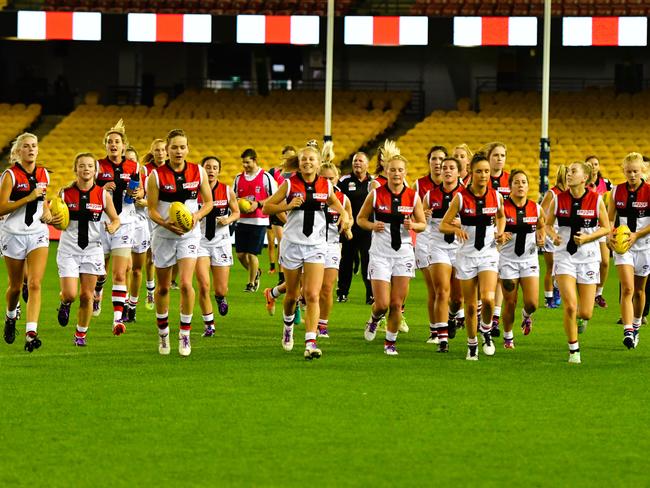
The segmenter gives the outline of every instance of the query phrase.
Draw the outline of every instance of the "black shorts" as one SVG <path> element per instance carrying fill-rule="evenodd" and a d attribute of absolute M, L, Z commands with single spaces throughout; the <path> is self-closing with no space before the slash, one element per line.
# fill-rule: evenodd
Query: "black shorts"
<path fill-rule="evenodd" d="M 235 244 L 236 252 L 241 253 L 246 253 L 258 255 L 262 252 L 266 230 L 266 225 L 255 225 L 238 223 L 235 230 Z"/>
<path fill-rule="evenodd" d="M 278 226 L 283 227 L 284 225 L 284 224 L 277 216 L 273 215 L 271 216 L 270 217 L 270 225 L 273 226 Z"/>

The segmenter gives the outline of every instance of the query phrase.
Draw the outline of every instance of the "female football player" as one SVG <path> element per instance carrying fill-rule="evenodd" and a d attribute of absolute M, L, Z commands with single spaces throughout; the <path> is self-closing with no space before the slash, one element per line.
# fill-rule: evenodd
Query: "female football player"
<path fill-rule="evenodd" d="M 635 348 L 638 343 L 643 310 L 645 303 L 645 286 L 650 269 L 650 184 L 644 181 L 643 176 L 646 170 L 646 165 L 640 153 L 630 153 L 624 158 L 622 168 L 627 182 L 614 186 L 609 203 L 609 222 L 613 229 L 617 216 L 621 226 L 626 224 L 630 231 L 628 249 L 623 255 L 614 251 L 613 241 L 616 237 L 614 230 L 607 243 L 614 252 L 613 255 L 621 286 L 620 304 L 622 321 L 624 325 L 624 345 L 629 349 Z"/>
<path fill-rule="evenodd" d="M 453 198 L 462 188 L 459 178 L 460 166 L 458 159 L 446 157 L 442 162 L 442 184 L 433 187 L 425 196 L 423 204 L 425 212 L 428 217 L 427 225 L 430 230 L 430 239 L 428 252 L 430 261 L 429 272 L 432 278 L 433 306 L 433 316 L 430 320 L 430 334 L 428 343 L 438 343 L 437 351 L 443 353 L 448 352 L 449 348 L 448 343 L 449 335 L 455 336 L 455 322 L 456 314 L 462 303 L 462 293 L 459 282 L 455 275 L 454 268 L 459 242 L 453 234 L 441 234 L 440 229 L 440 224 Z"/>
<path fill-rule="evenodd" d="M 364 336 L 367 341 L 374 340 L 379 321 L 388 313 L 384 346 L 384 353 L 393 357 L 399 353 L 395 346 L 402 317 L 402 306 L 408 294 L 410 279 L 414 277 L 415 265 L 413 246 L 410 231 L 422 232 L 426 225 L 422 203 L 416 191 L 406 186 L 405 181 L 407 160 L 400 153 L 394 142 L 387 140 L 383 147 L 383 153 L 387 178 L 386 184 L 372 190 L 366 199 L 357 217 L 357 223 L 363 229 L 373 231 L 368 272 L 372 285 L 374 300 L 371 311 L 371 316 L 366 324 Z"/>
<path fill-rule="evenodd" d="M 201 222 L 201 238 L 196 269 L 197 281 L 199 285 L 199 302 L 201 307 L 204 324 L 204 337 L 210 337 L 214 335 L 214 317 L 210 293 L 210 273 L 212 278 L 217 306 L 220 315 L 225 316 L 228 312 L 227 294 L 230 268 L 233 264 L 232 248 L 230 238 L 229 225 L 239 218 L 240 213 L 236 197 L 230 186 L 223 183 L 218 180 L 221 168 L 221 160 L 215 156 L 207 156 L 200 162 L 207 176 L 213 199 L 213 208 Z"/>
<path fill-rule="evenodd" d="M 170 353 L 168 312 L 169 308 L 169 292 L 171 285 L 172 265 L 178 264 L 180 295 L 180 314 L 179 355 L 188 357 L 191 353 L 190 330 L 195 298 L 195 294 L 192 283 L 201 237 L 200 228 L 197 224 L 212 210 L 213 204 L 212 194 L 205 170 L 197 164 L 186 161 L 186 157 L 189 152 L 188 138 L 183 130 L 175 129 L 167 134 L 166 149 L 169 158 L 165 164 L 153 170 L 147 181 L 147 199 L 150 218 L 157 224 L 153 231 L 152 250 L 158 283 L 155 294 L 156 313 L 159 337 L 159 353 L 166 356 Z M 192 226 L 189 231 L 181 228 L 175 219 L 168 214 L 172 202 L 182 202 L 192 214 Z M 198 201 L 199 194 L 204 205 L 199 210 Z"/>
<path fill-rule="evenodd" d="M 513 325 L 519 286 L 522 291 L 523 301 L 521 329 L 524 335 L 529 335 L 532 325 L 532 314 L 537 309 L 539 286 L 539 265 L 536 248 L 543 245 L 545 236 L 544 225 L 544 213 L 539 204 L 527 199 L 529 187 L 527 174 L 523 171 L 515 169 L 510 173 L 508 185 L 511 190 L 510 196 L 504 200 L 505 230 L 500 249 L 499 272 L 504 299 L 503 315 L 504 345 L 505 349 L 514 349 Z"/>
<path fill-rule="evenodd" d="M 554 197 L 547 214 L 546 230 L 553 240 L 554 248 L 554 275 L 559 287 L 564 309 L 564 327 L 569 346 L 569 363 L 581 363 L 578 334 L 584 331 L 593 312 L 595 294 L 599 276 L 600 249 L 597 240 L 609 233 L 609 223 L 604 202 L 598 193 L 588 190 L 586 186 L 592 175 L 593 168 L 590 163 L 576 162 L 569 166 L 567 173 L 567 182 L 568 190 Z M 556 220 L 559 226 L 556 232 L 554 225 Z"/>
<path fill-rule="evenodd" d="M 280 262 L 285 274 L 286 292 L 283 304 L 284 326 L 282 346 L 287 352 L 293 349 L 293 332 L 295 308 L 298 299 L 301 294 L 306 302 L 305 327 L 305 359 L 320 358 L 322 353 L 317 344 L 317 327 L 320 314 L 320 291 L 323 282 L 324 268 L 327 252 L 326 227 L 326 207 L 330 207 L 339 214 L 339 227 L 345 231 L 352 225 L 346 212 L 335 194 L 331 182 L 319 176 L 320 166 L 323 159 L 332 161 L 331 143 L 326 143 L 323 149 L 323 158 L 316 148 L 308 146 L 299 151 L 296 162 L 286 167 L 297 166 L 297 172 L 285 181 L 280 187 L 264 204 L 263 212 L 268 215 L 275 215 L 282 212 L 288 212 L 282 240 L 280 244 Z"/>
<path fill-rule="evenodd" d="M 121 119 L 116 125 L 105 133 L 104 142 L 106 149 L 106 157 L 97 162 L 96 184 L 111 193 L 116 211 L 120 217 L 120 228 L 113 234 L 108 234 L 103 228 L 102 232 L 106 268 L 112 258 L 112 276 L 113 334 L 120 335 L 126 331 L 123 317 L 127 291 L 127 270 L 131 261 L 131 251 L 133 247 L 136 217 L 135 200 L 142 197 L 144 193 L 140 184 L 139 163 L 126 158 L 125 150 L 128 145 L 124 124 Z M 101 276 L 97 281 L 93 306 L 93 315 L 98 316 L 101 311 L 102 290 L 106 280 L 106 276 Z"/>
<path fill-rule="evenodd" d="M 96 159 L 89 152 L 76 155 L 73 168 L 76 175 L 75 181 L 69 186 L 61 191 L 61 197 L 68 208 L 70 219 L 68 227 L 62 231 L 57 252 L 57 261 L 61 290 L 61 301 L 58 312 L 58 321 L 61 326 L 66 326 L 69 321 L 71 305 L 78 293 L 80 302 L 74 338 L 74 344 L 81 347 L 86 346 L 86 337 L 92 314 L 93 295 L 98 276 L 105 275 L 105 265 L 102 244 L 101 229 L 104 228 L 109 235 L 113 235 L 121 224 L 109 192 L 95 184 Z M 106 214 L 108 221 L 102 218 L 102 214 Z"/>
<path fill-rule="evenodd" d="M 52 217 L 45 200 L 49 177 L 48 171 L 36 163 L 39 150 L 37 137 L 29 133 L 24 133 L 17 137 L 11 148 L 10 155 L 11 167 L 3 172 L 0 182 L 0 216 L 6 216 L 0 235 L 0 244 L 8 273 L 8 286 L 5 297 L 7 306 L 4 330 L 4 339 L 9 344 L 14 343 L 17 315 L 17 309 L 26 269 L 29 297 L 27 304 L 26 321 L 25 350 L 30 352 L 40 347 L 41 341 L 38 336 L 38 323 L 41 305 L 41 284 L 47 263 L 49 240 L 49 232 L 46 224 L 51 222 Z"/>
<path fill-rule="evenodd" d="M 503 208 L 503 197 L 490 184 L 490 164 L 486 155 L 480 152 L 474 155 L 470 164 L 471 182 L 469 187 L 465 187 L 455 195 L 439 227 L 442 233 L 455 235 L 461 242 L 456 259 L 456 268 L 457 276 L 461 283 L 465 312 L 465 323 L 468 341 L 467 360 L 478 360 L 477 319 L 477 291 L 479 291 L 482 308 L 480 324 L 484 353 L 489 356 L 495 355 L 495 348 L 491 334 L 492 325 L 491 321 L 495 299 L 498 274 L 498 255 L 496 244 L 501 237 L 505 223 Z M 456 224 L 459 216 L 460 226 Z"/>
<path fill-rule="evenodd" d="M 606 282 L 609 270 L 610 254 L 610 249 L 608 248 L 606 236 L 599 240 L 599 247 L 601 256 L 600 265 L 600 280 L 596 289 L 595 304 L 602 308 L 607 308 L 607 303 L 603 296 L 603 288 Z M 592 175 L 588 183 L 588 188 L 596 192 L 602 196 L 604 202 L 607 203 L 607 194 L 612 188 L 612 183 L 601 175 L 599 159 L 596 155 L 590 155 L 584 160 L 588 163 L 592 165 L 593 169 Z"/>

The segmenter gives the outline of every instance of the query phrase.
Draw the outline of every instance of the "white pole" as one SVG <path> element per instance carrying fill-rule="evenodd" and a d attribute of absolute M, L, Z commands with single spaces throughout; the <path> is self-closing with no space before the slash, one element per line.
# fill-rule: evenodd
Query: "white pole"
<path fill-rule="evenodd" d="M 545 194 L 549 187 L 550 140 L 548 127 L 549 123 L 549 102 L 550 80 L 550 60 L 551 38 L 551 0 L 545 0 L 544 5 L 543 55 L 542 97 L 541 119 L 540 155 L 539 168 L 540 182 L 539 180 L 540 199 Z"/>
<path fill-rule="evenodd" d="M 323 138 L 324 141 L 332 140 L 332 104 L 333 66 L 333 52 L 334 30 L 334 0 L 328 0 L 327 17 L 326 52 L 326 68 L 325 91 L 324 135 Z"/>

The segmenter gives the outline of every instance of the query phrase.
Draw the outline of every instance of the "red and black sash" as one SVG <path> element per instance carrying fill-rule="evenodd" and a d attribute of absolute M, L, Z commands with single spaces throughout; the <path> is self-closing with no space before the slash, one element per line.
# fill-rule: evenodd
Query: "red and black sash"
<path fill-rule="evenodd" d="M 526 200 L 523 206 L 519 207 L 509 198 L 504 202 L 504 211 L 506 219 L 505 231 L 512 233 L 515 237 L 515 255 L 522 256 L 525 251 L 526 239 L 527 235 L 536 231 L 538 215 L 537 206 L 534 201 Z"/>

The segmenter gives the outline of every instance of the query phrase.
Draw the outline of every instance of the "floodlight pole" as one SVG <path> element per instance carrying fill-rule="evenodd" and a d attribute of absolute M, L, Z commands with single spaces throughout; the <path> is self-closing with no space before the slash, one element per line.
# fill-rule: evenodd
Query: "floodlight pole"
<path fill-rule="evenodd" d="M 544 0 L 543 51 L 542 99 L 541 120 L 540 154 L 539 167 L 539 188 L 540 198 L 542 198 L 549 188 L 550 139 L 549 138 L 549 102 L 550 80 L 551 18 L 551 0 Z"/>
<path fill-rule="evenodd" d="M 327 9 L 327 24 L 326 47 L 326 70 L 325 85 L 324 130 L 323 140 L 326 141 L 332 140 L 332 109 L 333 61 L 334 20 L 334 0 L 328 0 Z"/>

